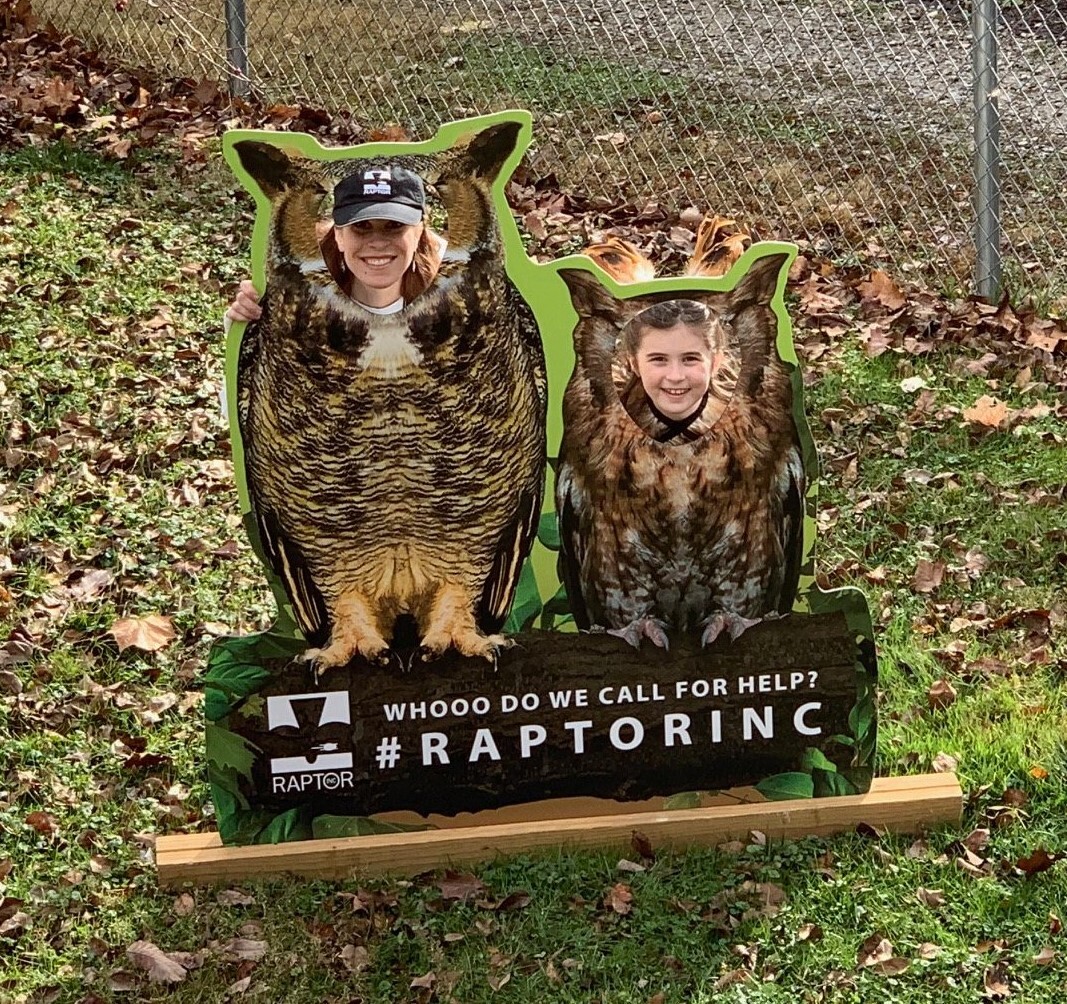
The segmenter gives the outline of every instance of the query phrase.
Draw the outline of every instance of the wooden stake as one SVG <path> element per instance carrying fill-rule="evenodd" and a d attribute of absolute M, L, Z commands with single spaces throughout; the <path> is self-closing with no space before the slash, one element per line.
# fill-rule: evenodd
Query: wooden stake
<path fill-rule="evenodd" d="M 230 881 L 287 873 L 320 878 L 344 878 L 354 873 L 414 875 L 426 870 L 453 864 L 470 865 L 498 856 L 554 848 L 592 848 L 628 844 L 635 829 L 645 834 L 657 849 L 715 845 L 731 839 L 743 839 L 752 830 L 760 830 L 772 839 L 832 834 L 850 830 L 860 823 L 895 832 L 910 833 L 934 825 L 959 822 L 964 797 L 955 774 L 877 778 L 866 795 L 708 807 L 688 810 L 643 811 L 500 823 L 491 821 L 492 812 L 478 813 L 476 825 L 416 832 L 291 842 L 271 845 L 223 846 L 216 833 L 165 835 L 156 840 L 156 859 L 160 885 Z"/>

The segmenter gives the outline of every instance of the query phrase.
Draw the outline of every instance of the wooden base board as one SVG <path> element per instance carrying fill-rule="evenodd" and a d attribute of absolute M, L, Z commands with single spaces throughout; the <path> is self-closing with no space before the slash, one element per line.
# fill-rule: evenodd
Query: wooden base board
<path fill-rule="evenodd" d="M 643 832 L 657 849 L 715 845 L 760 830 L 773 839 L 840 833 L 863 823 L 888 831 L 908 833 L 933 825 L 959 822 L 964 795 L 954 774 L 876 778 L 868 794 L 860 795 L 674 810 L 643 811 L 482 824 L 438 830 L 303 841 L 269 845 L 223 846 L 216 832 L 162 836 L 156 840 L 156 860 L 160 885 L 230 881 L 287 873 L 320 878 L 343 878 L 355 873 L 412 875 L 441 866 L 475 864 L 499 855 L 554 848 L 592 848 L 628 844 L 634 829 Z"/>

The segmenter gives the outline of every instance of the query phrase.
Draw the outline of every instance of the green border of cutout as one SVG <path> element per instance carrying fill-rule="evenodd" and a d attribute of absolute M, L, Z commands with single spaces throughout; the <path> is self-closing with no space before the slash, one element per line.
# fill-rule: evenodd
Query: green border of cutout
<path fill-rule="evenodd" d="M 328 163 L 360 157 L 426 156 L 445 152 L 465 136 L 499 123 L 513 122 L 521 125 L 516 147 L 503 166 L 492 190 L 508 276 L 534 313 L 544 346 L 549 388 L 545 503 L 535 543 L 526 563 L 505 630 L 512 633 L 527 629 L 575 630 L 556 568 L 559 539 L 554 510 L 554 467 L 562 434 L 562 397 L 574 366 L 573 332 L 578 318 L 559 270 L 580 269 L 593 274 L 618 300 L 663 293 L 729 292 L 758 260 L 771 255 L 786 254 L 771 305 L 777 320 L 777 351 L 791 370 L 793 406 L 808 483 L 804 524 L 802 572 L 794 610 L 815 613 L 843 611 L 858 642 L 857 703 L 850 717 L 850 735 L 833 737 L 848 752 L 849 765 L 840 769 L 818 749 L 809 750 L 796 771 L 769 777 L 755 786 L 769 799 L 855 793 L 867 789 L 872 778 L 877 728 L 874 701 L 876 671 L 871 618 L 863 594 L 855 588 L 822 593 L 814 581 L 815 509 L 818 478 L 818 458 L 803 406 L 803 385 L 785 301 L 786 278 L 798 248 L 782 241 L 754 243 L 724 276 L 659 278 L 630 285 L 618 284 L 586 256 L 574 255 L 542 265 L 529 257 L 505 196 L 506 186 L 532 140 L 532 116 L 526 111 L 510 110 L 444 124 L 430 140 L 414 143 L 380 142 L 328 149 L 308 134 L 234 129 L 223 136 L 223 157 L 257 205 L 252 240 L 252 280 L 260 291 L 265 287 L 271 202 L 241 165 L 233 147 L 244 140 L 274 144 L 293 154 Z M 205 676 L 208 771 L 220 834 L 225 843 L 255 843 L 413 829 L 362 817 L 320 816 L 313 818 L 299 808 L 282 813 L 253 809 L 240 792 L 239 776 L 248 775 L 254 750 L 226 727 L 230 714 L 255 707 L 254 695 L 271 675 L 270 662 L 288 662 L 305 648 L 280 581 L 267 567 L 250 512 L 243 448 L 237 418 L 237 360 L 245 323 L 234 323 L 226 345 L 226 385 L 233 460 L 243 520 L 252 545 L 267 572 L 279 615 L 269 631 L 252 636 L 220 638 L 213 646 Z M 693 803 L 685 793 L 666 800 L 670 808 Z"/>

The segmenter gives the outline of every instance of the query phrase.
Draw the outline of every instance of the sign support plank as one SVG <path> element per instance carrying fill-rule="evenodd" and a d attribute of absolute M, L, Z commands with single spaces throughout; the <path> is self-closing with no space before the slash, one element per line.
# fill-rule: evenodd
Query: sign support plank
<path fill-rule="evenodd" d="M 562 847 L 593 848 L 629 843 L 633 830 L 640 830 L 658 847 L 712 846 L 760 830 L 772 839 L 828 835 L 848 831 L 861 822 L 893 832 L 910 833 L 935 825 L 959 822 L 964 799 L 958 779 L 951 773 L 876 779 L 865 795 L 767 802 L 686 810 L 647 811 L 476 825 L 448 829 L 246 846 L 223 846 L 216 833 L 165 835 L 156 840 L 156 861 L 161 886 L 241 880 L 287 873 L 320 878 L 342 878 L 354 873 L 411 875 L 452 864 L 472 865 L 498 856 Z"/>

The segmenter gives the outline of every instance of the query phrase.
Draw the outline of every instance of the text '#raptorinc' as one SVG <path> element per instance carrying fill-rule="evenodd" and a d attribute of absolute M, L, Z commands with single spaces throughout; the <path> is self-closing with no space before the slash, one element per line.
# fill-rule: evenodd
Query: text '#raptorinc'
<path fill-rule="evenodd" d="M 665 747 L 692 746 L 696 742 L 723 743 L 725 726 L 739 726 L 742 740 L 746 742 L 774 740 L 778 728 L 789 729 L 802 736 L 821 736 L 825 731 L 816 719 L 823 706 L 821 702 L 810 702 L 802 705 L 791 715 L 777 717 L 773 706 L 738 709 L 739 721 L 727 722 L 723 710 L 712 710 L 705 719 L 695 725 L 692 716 L 684 713 L 664 714 L 659 728 L 647 728 L 637 717 L 625 716 L 615 719 L 607 728 L 607 739 L 616 750 L 627 752 L 639 749 L 645 742 L 660 743 Z M 450 737 L 444 732 L 424 732 L 419 736 L 420 747 L 416 752 L 423 766 L 452 764 L 454 757 L 461 757 L 469 763 L 476 763 L 485 758 L 495 761 L 511 758 L 529 759 L 549 738 L 549 729 L 539 724 L 526 724 L 519 727 L 517 736 L 504 741 L 504 749 L 491 728 L 478 728 L 468 746 L 451 744 Z M 562 722 L 565 744 L 574 755 L 584 755 L 595 733 L 592 719 Z M 398 737 L 383 737 L 378 746 L 378 766 L 383 770 L 397 765 L 404 753 Z"/>

